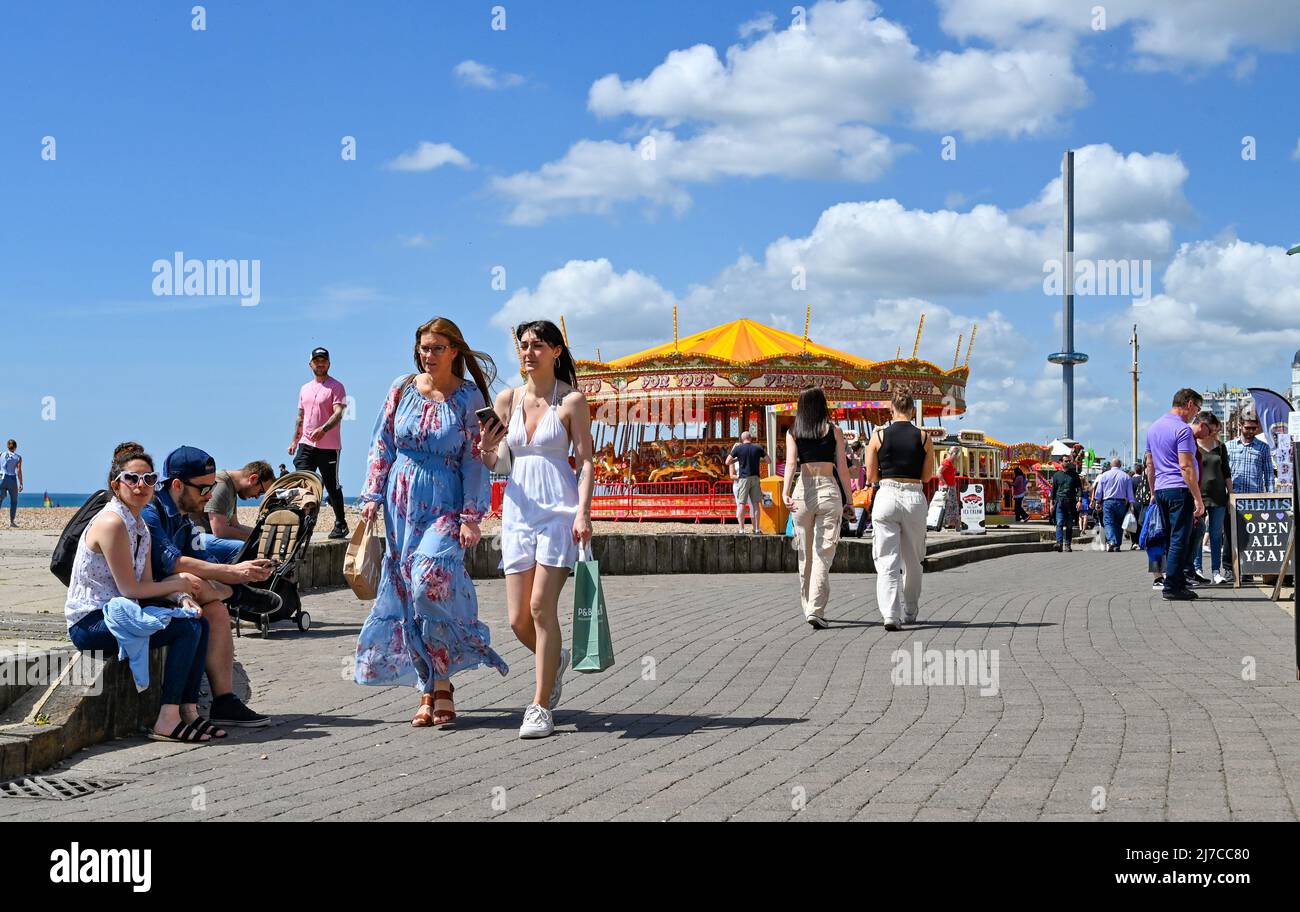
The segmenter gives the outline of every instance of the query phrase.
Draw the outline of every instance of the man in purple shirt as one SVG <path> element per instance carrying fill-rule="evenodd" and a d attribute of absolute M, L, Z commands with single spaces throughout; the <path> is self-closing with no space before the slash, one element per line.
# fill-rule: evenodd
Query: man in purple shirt
<path fill-rule="evenodd" d="M 1109 552 L 1119 552 L 1122 539 L 1122 525 L 1125 514 L 1135 501 L 1132 480 L 1121 467 L 1122 463 L 1118 457 L 1112 460 L 1112 467 L 1097 479 L 1094 489 L 1094 498 L 1101 506 Z"/>
<path fill-rule="evenodd" d="M 1171 411 L 1150 425 L 1147 432 L 1146 473 L 1167 532 L 1168 539 L 1162 597 L 1167 600 L 1191 600 L 1197 597 L 1187 584 L 1187 573 L 1192 568 L 1191 539 L 1194 522 L 1206 513 L 1201 496 L 1196 457 L 1197 446 L 1195 436 L 1188 423 L 1200 410 L 1204 398 L 1194 390 L 1185 387 L 1174 394 Z"/>

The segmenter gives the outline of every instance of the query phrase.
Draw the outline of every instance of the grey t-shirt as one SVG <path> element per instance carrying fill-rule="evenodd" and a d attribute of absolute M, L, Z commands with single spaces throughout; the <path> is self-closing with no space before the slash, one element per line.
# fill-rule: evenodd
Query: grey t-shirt
<path fill-rule="evenodd" d="M 205 514 L 223 514 L 230 522 L 237 522 L 237 510 L 238 498 L 234 482 L 228 472 L 220 471 L 216 473 L 217 480 L 212 490 L 210 498 L 204 508 Z M 210 519 L 205 515 L 205 524 L 210 532 Z"/>

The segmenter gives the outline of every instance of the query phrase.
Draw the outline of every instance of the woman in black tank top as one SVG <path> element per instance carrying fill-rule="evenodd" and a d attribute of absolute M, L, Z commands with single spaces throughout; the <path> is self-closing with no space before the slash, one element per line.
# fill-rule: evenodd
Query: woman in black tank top
<path fill-rule="evenodd" d="M 886 630 L 896 631 L 917 619 L 922 580 L 922 563 L 925 553 L 927 506 L 923 485 L 930 480 L 934 469 L 933 445 L 929 437 L 912 423 L 916 407 L 908 394 L 896 393 L 891 402 L 892 424 L 873 434 L 866 453 L 867 477 L 877 488 L 872 504 L 873 557 L 877 576 L 877 602 Z"/>
<path fill-rule="evenodd" d="M 847 510 L 851 511 L 847 482 L 849 475 L 843 433 L 831 420 L 824 392 L 819 388 L 808 388 L 801 392 L 794 427 L 786 434 L 786 465 L 782 496 L 783 502 L 792 513 L 801 582 L 801 605 L 806 621 L 817 630 L 826 627 L 824 612 L 829 600 L 829 573 L 838 543 L 842 517 Z"/>

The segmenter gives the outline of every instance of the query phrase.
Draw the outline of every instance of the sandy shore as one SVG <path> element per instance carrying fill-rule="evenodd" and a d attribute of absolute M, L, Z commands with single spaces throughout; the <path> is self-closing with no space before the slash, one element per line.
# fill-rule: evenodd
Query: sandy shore
<path fill-rule="evenodd" d="M 723 524 L 715 522 L 616 522 L 598 521 L 593 524 L 595 534 L 605 533 L 634 534 L 689 533 L 713 534 L 737 531 L 734 523 Z M 54 507 L 50 508 L 20 508 L 17 513 L 18 531 L 40 531 L 58 533 L 75 514 L 77 507 Z M 332 511 L 326 506 L 313 538 L 326 536 L 332 524 Z M 239 507 L 240 522 L 251 527 L 256 521 L 256 507 Z M 500 519 L 488 518 L 481 524 L 484 534 L 494 534 L 500 527 Z M 345 513 L 350 527 L 354 527 L 360 516 L 360 510 L 347 506 Z M 0 517 L 0 536 L 10 532 L 6 514 Z"/>
<path fill-rule="evenodd" d="M 60 531 L 75 514 L 78 508 L 72 507 L 54 507 L 50 508 L 20 508 L 17 512 L 17 522 L 20 530 L 33 531 Z M 253 507 L 241 507 L 238 512 L 241 523 L 252 525 L 256 520 L 257 509 Z M 348 507 L 345 511 L 350 524 L 360 515 L 358 510 Z M 0 519 L 0 535 L 9 531 L 6 512 Z M 326 508 L 326 518 L 332 521 L 332 513 Z"/>

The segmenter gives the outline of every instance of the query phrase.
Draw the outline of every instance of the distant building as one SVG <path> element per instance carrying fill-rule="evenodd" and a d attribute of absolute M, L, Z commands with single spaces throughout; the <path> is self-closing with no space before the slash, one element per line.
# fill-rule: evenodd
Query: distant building
<path fill-rule="evenodd" d="M 1300 409 L 1300 349 L 1295 354 L 1291 367 L 1291 383 L 1289 393 L 1293 407 Z"/>
<path fill-rule="evenodd" d="M 1227 426 L 1233 413 L 1239 406 L 1243 398 L 1249 399 L 1250 395 L 1249 391 L 1242 388 L 1230 387 L 1225 384 L 1217 390 L 1203 393 L 1204 398 L 1203 409 L 1211 411 Z"/>

